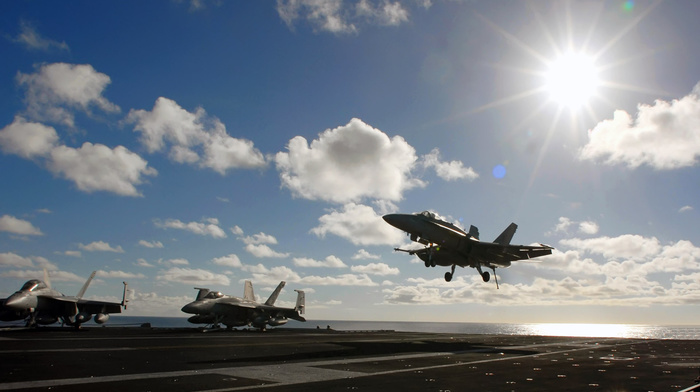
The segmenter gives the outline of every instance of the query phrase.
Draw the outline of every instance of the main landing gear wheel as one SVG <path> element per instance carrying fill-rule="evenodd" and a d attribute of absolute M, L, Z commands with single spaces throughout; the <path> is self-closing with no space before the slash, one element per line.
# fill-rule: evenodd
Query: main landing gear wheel
<path fill-rule="evenodd" d="M 450 282 L 452 280 L 453 274 L 449 272 L 446 272 L 444 276 L 446 282 Z"/>
<path fill-rule="evenodd" d="M 485 271 L 482 275 L 482 278 L 484 282 L 489 282 L 490 278 L 490 276 L 489 272 Z"/>

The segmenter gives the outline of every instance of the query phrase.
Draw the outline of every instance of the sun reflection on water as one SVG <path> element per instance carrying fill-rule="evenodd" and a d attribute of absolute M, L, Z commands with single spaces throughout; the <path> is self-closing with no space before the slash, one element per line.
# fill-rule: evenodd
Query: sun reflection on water
<path fill-rule="evenodd" d="M 639 330 L 640 326 L 636 325 L 616 324 L 586 324 L 582 323 L 578 324 L 560 323 L 549 323 L 545 324 L 533 324 L 526 326 L 531 329 L 530 333 L 534 335 L 549 336 L 562 336 L 585 337 L 618 337 L 623 338 L 639 336 Z"/>

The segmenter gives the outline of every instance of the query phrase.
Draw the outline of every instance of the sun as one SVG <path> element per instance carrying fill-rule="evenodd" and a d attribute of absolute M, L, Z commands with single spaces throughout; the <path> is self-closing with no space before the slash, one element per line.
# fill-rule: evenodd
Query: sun
<path fill-rule="evenodd" d="M 561 106 L 567 107 L 571 110 L 577 110 L 588 104 L 590 99 L 595 96 L 597 88 L 599 84 L 598 76 L 598 72 L 592 57 L 582 53 L 569 52 L 562 55 L 549 63 L 547 71 L 545 73 L 545 81 L 544 88 L 550 94 L 550 99 Z"/>

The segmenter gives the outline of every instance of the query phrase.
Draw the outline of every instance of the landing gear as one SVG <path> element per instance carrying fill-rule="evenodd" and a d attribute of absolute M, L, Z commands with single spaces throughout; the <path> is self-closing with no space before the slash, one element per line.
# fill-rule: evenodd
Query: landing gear
<path fill-rule="evenodd" d="M 490 280 L 490 275 L 488 271 L 486 271 L 482 273 L 481 276 L 484 282 L 489 282 Z"/>
<path fill-rule="evenodd" d="M 444 277 L 446 282 L 450 282 L 452 279 L 453 278 L 456 265 L 453 264 L 451 268 L 451 272 L 446 272 Z"/>

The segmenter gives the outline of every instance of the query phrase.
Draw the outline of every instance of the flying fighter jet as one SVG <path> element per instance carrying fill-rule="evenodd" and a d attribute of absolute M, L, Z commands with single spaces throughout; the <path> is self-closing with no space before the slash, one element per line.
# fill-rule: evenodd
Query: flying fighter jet
<path fill-rule="evenodd" d="M 273 305 L 286 282 L 282 281 L 264 304 L 255 302 L 253 287 L 251 281 L 245 281 L 243 298 L 224 295 L 220 292 L 216 292 L 205 288 L 194 288 L 199 290 L 195 301 L 183 306 L 182 311 L 189 314 L 195 314 L 187 320 L 196 324 L 211 324 L 217 329 L 222 322 L 229 329 L 240 326 L 252 326 L 265 331 L 267 325 L 276 326 L 286 324 L 289 318 L 299 321 L 306 321 L 300 314 L 304 314 L 305 304 L 305 295 L 303 291 L 295 290 L 298 294 L 295 308 L 289 308 L 277 307 Z"/>
<path fill-rule="evenodd" d="M 511 223 L 492 243 L 479 241 L 479 230 L 474 226 L 467 232 L 452 224 L 438 218 L 431 211 L 425 211 L 417 214 L 390 214 L 383 216 L 384 221 L 408 233 L 412 241 L 419 242 L 427 247 L 415 250 L 407 250 L 395 248 L 395 251 L 402 251 L 417 256 L 424 261 L 426 267 L 445 266 L 451 266 L 451 271 L 445 273 L 444 279 L 448 282 L 452 280 L 456 266 L 476 268 L 485 283 L 491 279 L 488 271 L 482 271 L 482 267 L 492 268 L 498 288 L 498 283 L 495 271 L 497 267 L 509 267 L 512 261 L 527 259 L 551 254 L 553 248 L 543 244 L 539 246 L 511 245 L 510 242 L 517 228 L 517 224 Z"/>
<path fill-rule="evenodd" d="M 96 271 L 92 273 L 76 296 L 67 296 L 51 288 L 47 271 L 44 270 L 44 281 L 33 279 L 26 282 L 19 290 L 3 301 L 0 307 L 0 321 L 26 320 L 26 327 L 34 327 L 40 324 L 45 325 L 54 323 L 60 320 L 65 324 L 73 326 L 77 329 L 84 323 L 91 320 L 94 314 L 94 321 L 99 324 L 105 323 L 109 318 L 109 313 L 121 313 L 121 307 L 126 308 L 127 301 L 126 299 L 127 283 L 123 281 L 124 287 L 122 303 L 116 303 L 81 299 L 95 275 Z"/>

